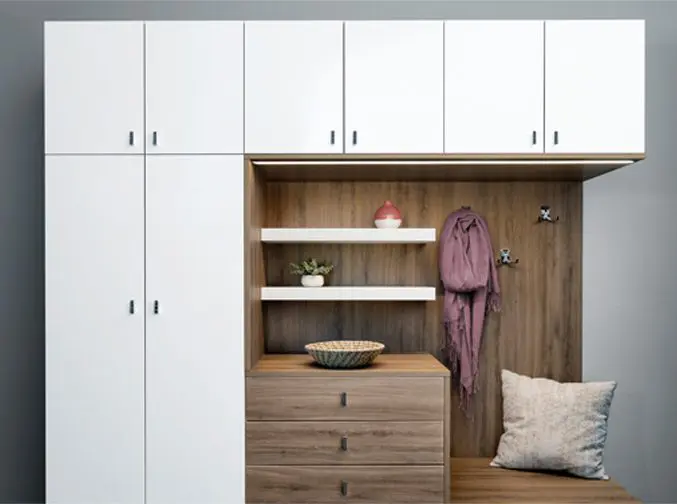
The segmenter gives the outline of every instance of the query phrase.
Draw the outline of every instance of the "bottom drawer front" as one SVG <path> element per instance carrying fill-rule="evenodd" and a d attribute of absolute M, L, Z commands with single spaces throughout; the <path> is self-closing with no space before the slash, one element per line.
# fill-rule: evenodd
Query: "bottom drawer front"
<path fill-rule="evenodd" d="M 404 465 L 422 464 L 427 465 L 444 463 L 443 422 L 247 422 L 247 463 L 253 465 L 332 465 L 336 464 L 375 465 L 399 464 Z"/>
<path fill-rule="evenodd" d="M 301 504 L 359 503 L 363 504 L 386 503 L 429 504 L 442 504 L 444 497 L 444 470 L 443 466 L 287 466 L 247 466 L 247 504 L 289 503 Z"/>

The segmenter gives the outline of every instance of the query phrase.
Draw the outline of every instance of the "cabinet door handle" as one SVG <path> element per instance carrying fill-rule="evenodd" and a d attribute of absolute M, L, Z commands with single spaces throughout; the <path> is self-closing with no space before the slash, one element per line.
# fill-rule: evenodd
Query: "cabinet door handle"
<path fill-rule="evenodd" d="M 153 304 L 153 313 L 155 314 L 159 314 L 159 301 L 157 300 L 155 300 Z"/>
<path fill-rule="evenodd" d="M 554 131 L 554 143 L 556 146 L 559 142 L 559 136 L 558 131 Z"/>
<path fill-rule="evenodd" d="M 340 400 L 342 408 L 347 406 L 347 393 L 343 392 L 340 395 Z"/>
<path fill-rule="evenodd" d="M 353 130 L 352 135 L 352 144 L 355 145 L 357 144 L 357 131 L 355 130 Z"/>
<path fill-rule="evenodd" d="M 534 130 L 532 133 L 532 144 L 535 145 L 536 145 L 537 141 L 537 132 Z"/>
<path fill-rule="evenodd" d="M 341 496 L 347 496 L 348 492 L 348 483 L 344 480 L 342 480 L 340 486 L 340 490 Z"/>
<path fill-rule="evenodd" d="M 130 300 L 129 303 L 129 312 L 130 314 L 134 314 L 135 312 L 135 304 L 134 300 Z"/>
<path fill-rule="evenodd" d="M 347 436 L 342 436 L 341 441 L 341 450 L 343 451 L 347 451 L 348 449 L 348 441 Z"/>
<path fill-rule="evenodd" d="M 152 135 L 152 142 L 154 146 L 157 146 L 157 131 L 154 131 Z"/>
<path fill-rule="evenodd" d="M 330 141 L 331 145 L 334 145 L 335 143 L 335 131 L 333 130 L 331 130 L 330 137 Z"/>
<path fill-rule="evenodd" d="M 129 131 L 129 145 L 132 146 L 134 145 L 134 133 L 133 131 Z"/>

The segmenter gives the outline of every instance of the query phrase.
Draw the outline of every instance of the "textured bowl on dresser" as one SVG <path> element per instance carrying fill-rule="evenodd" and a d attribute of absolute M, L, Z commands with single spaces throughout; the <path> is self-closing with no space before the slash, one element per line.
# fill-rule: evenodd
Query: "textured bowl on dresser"
<path fill-rule="evenodd" d="M 339 368 L 343 368 L 347 369 L 367 366 L 372 363 L 377 356 L 384 350 L 384 344 L 378 342 L 358 340 L 340 340 L 338 341 L 330 341 L 318 342 L 305 345 L 306 350 L 318 364 L 324 367 L 334 369 Z"/>

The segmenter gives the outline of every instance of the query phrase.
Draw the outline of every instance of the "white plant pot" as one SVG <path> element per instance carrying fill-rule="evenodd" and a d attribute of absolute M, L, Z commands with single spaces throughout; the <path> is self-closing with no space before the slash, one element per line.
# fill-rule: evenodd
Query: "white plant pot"
<path fill-rule="evenodd" d="M 399 228 L 402 222 L 402 219 L 395 219 L 390 218 L 386 219 L 379 219 L 374 221 L 375 227 L 383 229 L 392 229 Z"/>
<path fill-rule="evenodd" d="M 303 275 L 301 278 L 301 282 L 304 287 L 320 287 L 324 285 L 324 275 Z"/>

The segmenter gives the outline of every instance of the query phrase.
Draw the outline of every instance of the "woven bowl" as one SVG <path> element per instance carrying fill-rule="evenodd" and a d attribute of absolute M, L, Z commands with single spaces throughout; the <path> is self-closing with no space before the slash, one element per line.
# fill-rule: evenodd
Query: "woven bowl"
<path fill-rule="evenodd" d="M 318 342 L 305 345 L 305 349 L 320 366 L 333 369 L 345 369 L 363 367 L 371 364 L 374 360 L 383 350 L 385 345 L 378 342 L 358 340 L 340 340 L 338 341 L 332 341 Z"/>

